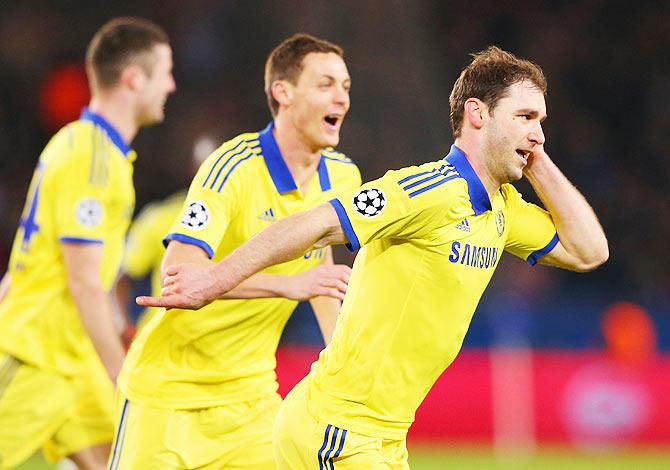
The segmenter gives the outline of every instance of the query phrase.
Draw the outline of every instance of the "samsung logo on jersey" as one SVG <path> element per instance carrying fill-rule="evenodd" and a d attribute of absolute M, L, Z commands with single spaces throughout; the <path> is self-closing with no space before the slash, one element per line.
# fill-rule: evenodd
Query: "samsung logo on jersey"
<path fill-rule="evenodd" d="M 492 247 L 480 247 L 468 244 L 467 243 L 462 245 L 459 241 L 453 241 L 451 248 L 452 253 L 449 257 L 449 260 L 453 263 L 458 263 L 478 268 L 494 268 L 498 259 L 498 248 Z"/>

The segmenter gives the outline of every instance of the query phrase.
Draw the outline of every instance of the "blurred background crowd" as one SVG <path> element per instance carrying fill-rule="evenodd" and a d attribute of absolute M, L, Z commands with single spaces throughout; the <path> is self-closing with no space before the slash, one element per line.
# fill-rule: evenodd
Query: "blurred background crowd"
<path fill-rule="evenodd" d="M 418 438 L 526 443 L 570 440 L 582 449 L 598 443 L 670 444 L 670 268 L 667 250 L 670 229 L 670 3 L 654 1 L 527 1 L 523 0 L 415 1 L 388 0 L 300 1 L 166 0 L 162 1 L 34 0 L 20 2 L 0 1 L 0 273 L 4 271 L 34 165 L 47 140 L 62 125 L 77 118 L 89 95 L 82 62 L 89 39 L 106 20 L 117 15 L 143 16 L 161 23 L 171 36 L 178 92 L 168 99 L 166 122 L 142 132 L 133 144 L 139 155 L 134 168 L 138 209 L 189 185 L 194 143 L 207 136 L 221 142 L 242 132 L 262 130 L 270 119 L 263 90 L 263 72 L 266 56 L 278 42 L 296 32 L 308 32 L 342 45 L 352 79 L 352 106 L 344 124 L 339 148 L 359 165 L 364 181 L 379 177 L 387 170 L 443 157 L 452 143 L 448 98 L 454 81 L 471 54 L 493 43 L 540 64 L 549 78 L 548 117 L 544 125 L 547 152 L 594 206 L 610 240 L 610 261 L 595 272 L 581 275 L 537 266 L 532 268 L 510 256 L 504 258 L 476 313 L 461 356 L 437 384 L 419 412 L 413 432 Z M 315 322 L 303 308 L 289 322 L 278 362 L 283 392 L 303 375 L 320 346 Z M 528 199 L 538 202 L 527 181 L 516 184 Z M 668 453 L 661 455 L 661 468 L 667 468 Z"/>
<path fill-rule="evenodd" d="M 189 185 L 189 162 L 196 139 L 206 133 L 221 142 L 243 131 L 261 130 L 270 119 L 263 90 L 263 66 L 268 53 L 281 39 L 302 30 L 343 45 L 353 82 L 351 111 L 345 121 L 339 148 L 360 165 L 364 181 L 381 176 L 385 170 L 440 158 L 447 153 L 451 142 L 448 95 L 460 69 L 469 62 L 469 54 L 493 43 L 540 64 L 549 78 L 546 150 L 593 204 L 610 240 L 611 261 L 594 273 L 579 275 L 538 267 L 532 269 L 513 259 L 505 259 L 475 318 L 466 345 L 488 345 L 500 335 L 520 335 L 536 346 L 588 347 L 603 344 L 599 327 L 603 310 L 616 301 L 627 300 L 643 306 L 656 324 L 658 345 L 670 349 L 670 266 L 666 253 L 670 228 L 670 113 L 670 3 L 650 1 L 467 1 L 277 1 L 166 0 L 159 3 L 144 1 L 33 1 L 0 3 L 0 270 L 4 270 L 34 164 L 49 137 L 66 122 L 76 118 L 89 97 L 82 64 L 85 48 L 95 30 L 112 15 L 137 15 L 154 19 L 166 28 L 171 37 L 178 91 L 168 102 L 166 122 L 141 133 L 133 144 L 139 155 L 136 165 L 137 208 Z M 527 182 L 517 185 L 530 200 L 535 197 Z"/>

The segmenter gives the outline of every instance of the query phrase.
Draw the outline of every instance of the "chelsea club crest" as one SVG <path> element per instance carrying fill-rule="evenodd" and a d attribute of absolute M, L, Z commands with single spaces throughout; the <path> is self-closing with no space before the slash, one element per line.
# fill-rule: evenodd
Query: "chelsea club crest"
<path fill-rule="evenodd" d="M 497 233 L 499 237 L 504 233 L 505 225 L 505 219 L 504 214 L 502 211 L 498 211 L 495 215 L 495 221 L 496 225 Z"/>

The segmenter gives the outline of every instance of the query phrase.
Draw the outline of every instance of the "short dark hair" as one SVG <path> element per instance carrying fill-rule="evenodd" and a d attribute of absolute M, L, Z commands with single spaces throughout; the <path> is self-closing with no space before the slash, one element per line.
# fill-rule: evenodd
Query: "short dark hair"
<path fill-rule="evenodd" d="M 134 63 L 139 65 L 150 75 L 153 70 L 154 63 L 146 57 L 153 47 L 158 44 L 169 44 L 169 39 L 165 31 L 158 25 L 146 19 L 130 17 L 121 17 L 110 20 L 98 30 L 89 44 L 86 56 L 87 71 L 92 90 L 95 86 L 103 89 L 112 87 L 117 84 L 124 67 Z"/>
<path fill-rule="evenodd" d="M 450 97 L 450 116 L 454 139 L 460 136 L 463 122 L 465 102 L 470 98 L 478 98 L 489 107 L 489 113 L 493 111 L 498 101 L 502 98 L 506 97 L 510 86 L 516 83 L 528 80 L 546 96 L 547 90 L 547 81 L 540 67 L 536 64 L 528 60 L 518 58 L 512 54 L 494 46 L 490 46 L 481 52 L 472 54 L 473 60 L 461 73 L 454 85 Z"/>
<path fill-rule="evenodd" d="M 279 104 L 272 95 L 272 83 L 278 80 L 286 80 L 295 85 L 303 67 L 303 58 L 310 53 L 334 53 L 343 58 L 344 54 L 342 48 L 337 45 L 304 33 L 298 33 L 285 40 L 272 50 L 266 62 L 265 71 L 265 90 L 267 97 L 269 107 L 273 116 L 276 116 L 279 109 Z"/>

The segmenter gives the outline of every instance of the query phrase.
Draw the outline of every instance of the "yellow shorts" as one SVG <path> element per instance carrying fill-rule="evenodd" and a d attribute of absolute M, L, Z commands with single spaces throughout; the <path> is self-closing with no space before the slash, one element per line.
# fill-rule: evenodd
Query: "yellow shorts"
<path fill-rule="evenodd" d="M 141 405 L 120 397 L 117 415 L 117 430 L 108 465 L 109 470 L 162 469 L 197 469 L 201 470 L 238 469 L 275 469 L 272 451 L 272 426 L 281 401 L 280 395 L 273 395 L 268 398 L 216 407 L 188 410 L 165 409 Z"/>
<path fill-rule="evenodd" d="M 274 454 L 278 470 L 291 470 L 312 469 L 317 470 L 409 469 L 407 452 L 405 439 L 399 440 L 392 440 L 366 436 L 315 420 L 307 410 L 306 380 L 302 380 L 288 395 L 280 408 L 274 427 Z"/>
<path fill-rule="evenodd" d="M 11 468 L 28 458 L 41 446 L 48 460 L 55 461 L 91 446 L 111 442 L 113 437 L 114 399 L 113 385 L 101 364 L 93 361 L 83 370 L 80 376 L 72 378 L 45 371 L 20 361 L 12 356 L 0 354 L 0 469 Z"/>

